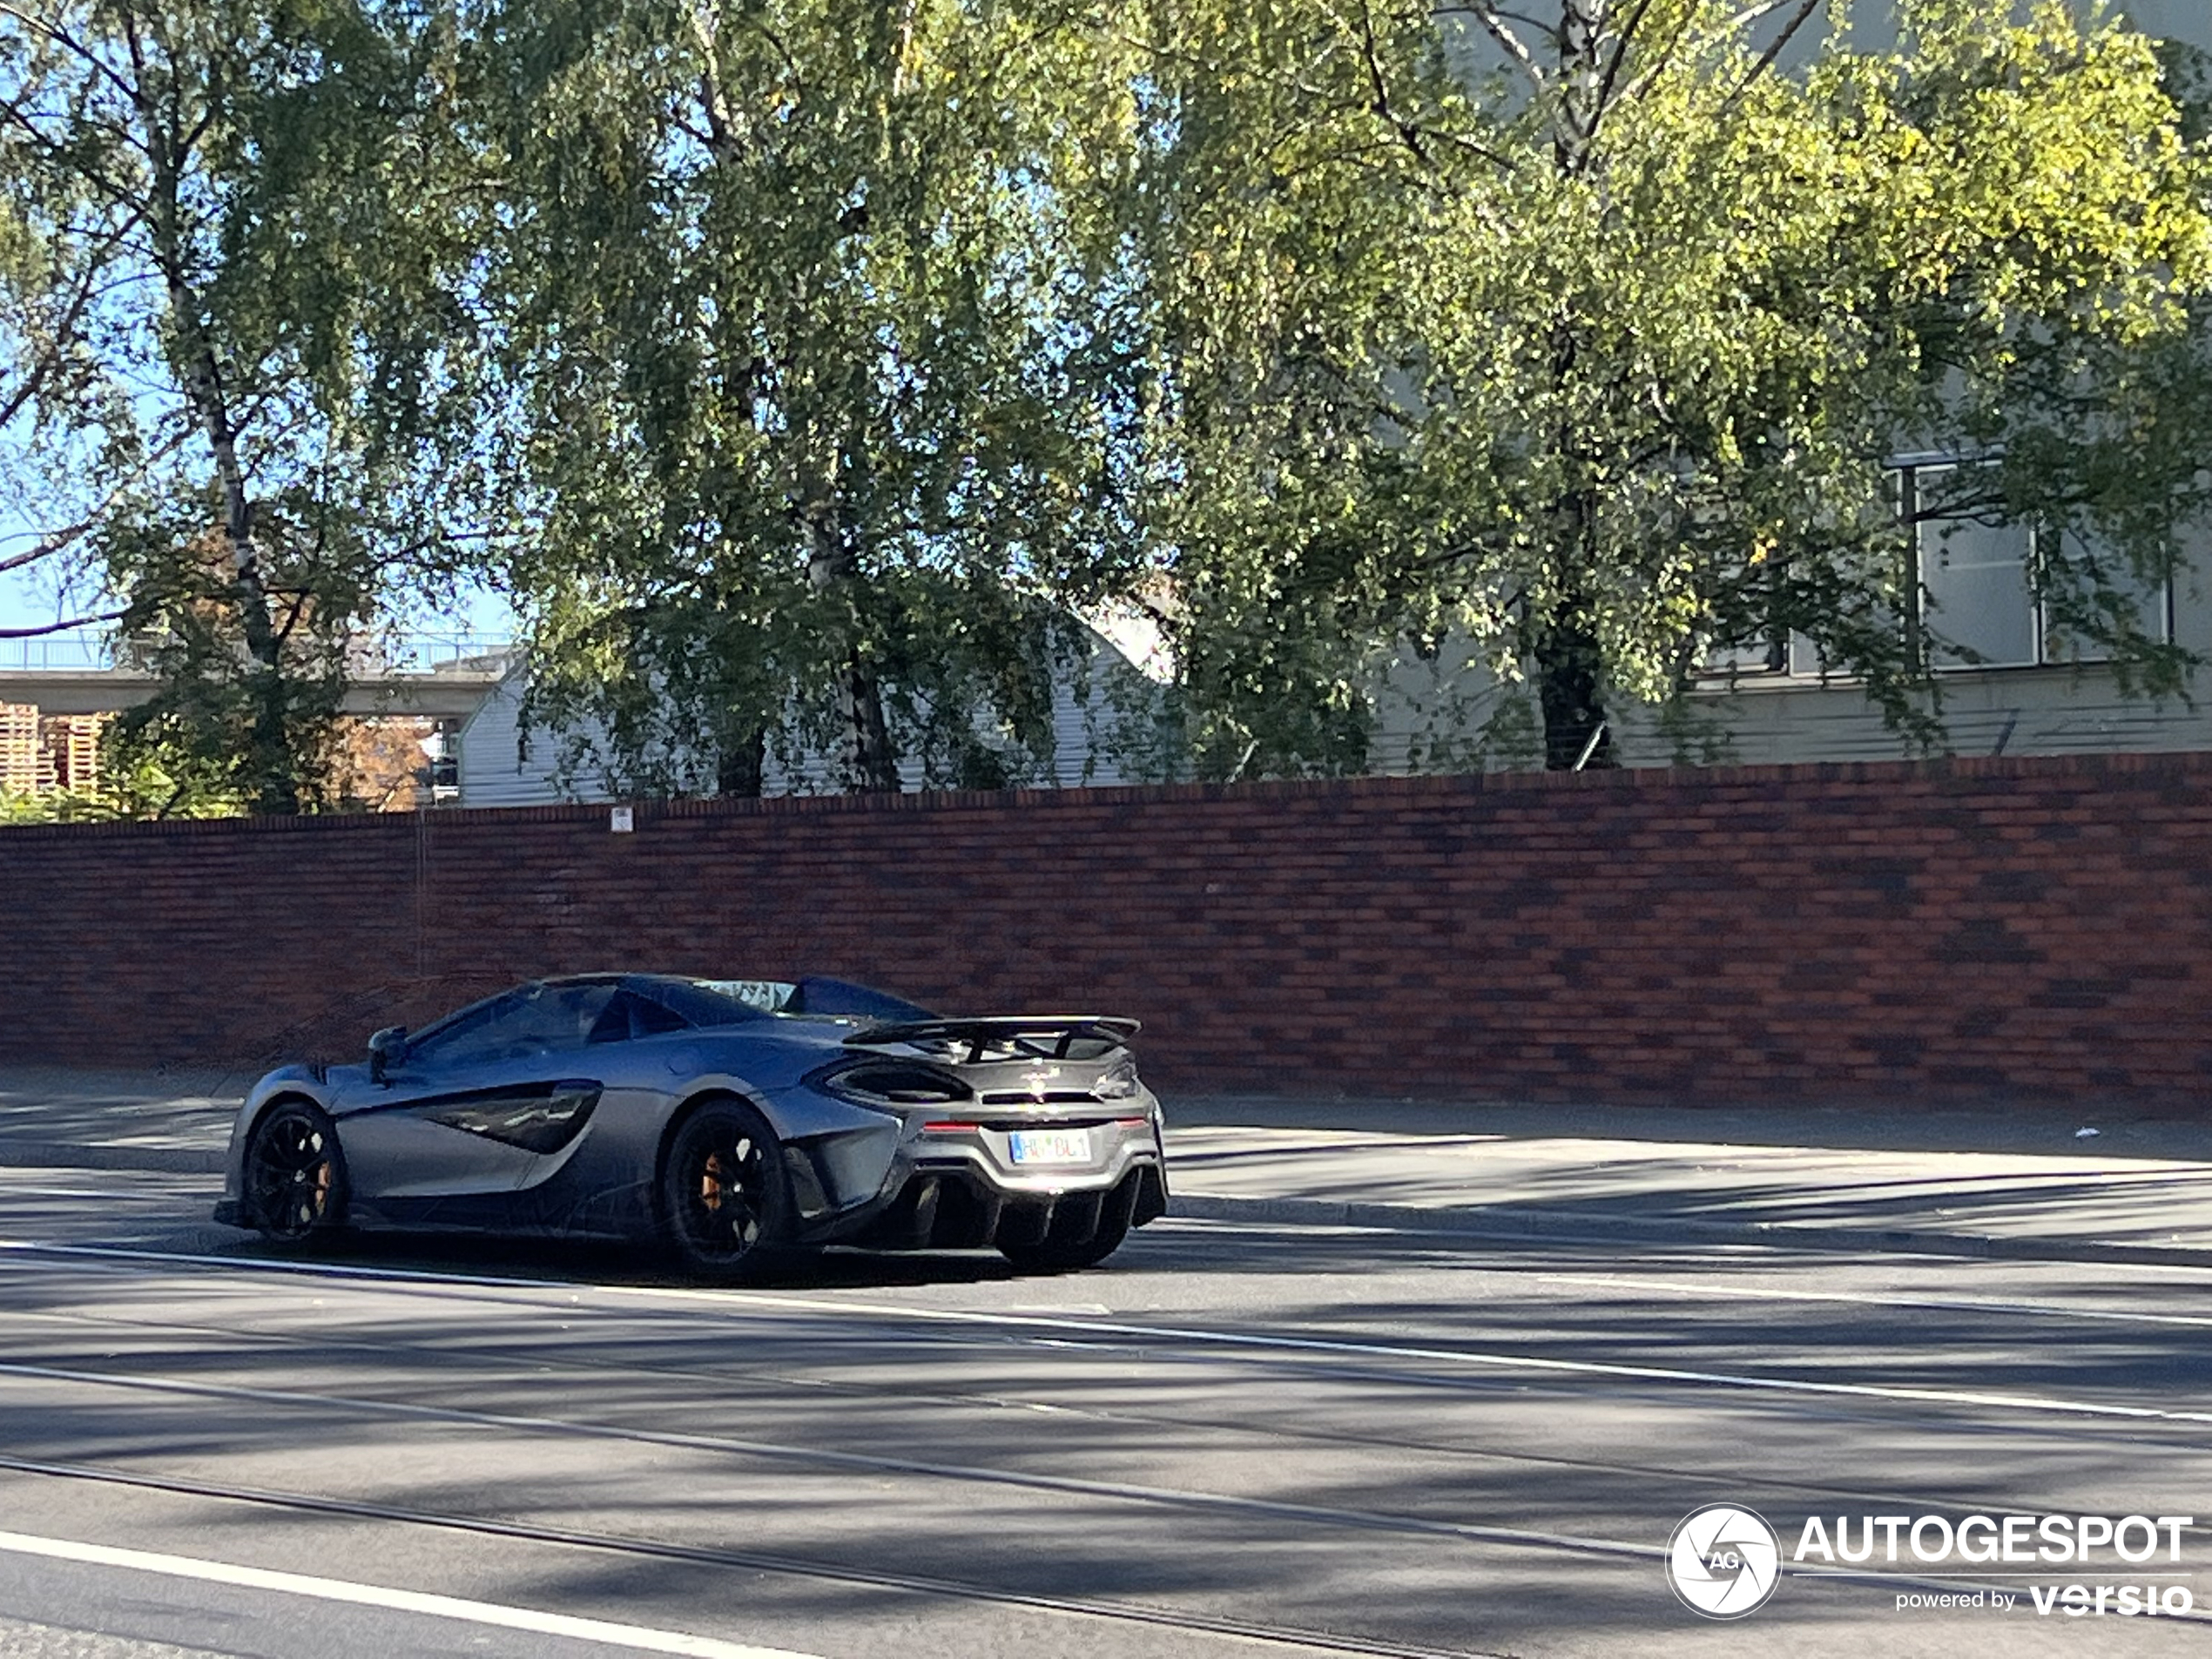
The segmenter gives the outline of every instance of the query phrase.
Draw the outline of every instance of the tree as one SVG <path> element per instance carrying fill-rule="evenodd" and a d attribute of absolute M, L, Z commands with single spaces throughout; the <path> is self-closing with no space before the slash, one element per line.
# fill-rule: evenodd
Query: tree
<path fill-rule="evenodd" d="M 501 206 L 483 217 L 482 308 L 505 347 L 498 369 L 512 417 L 495 439 L 509 516 L 502 571 L 531 625 L 531 718 L 567 731 L 631 787 L 757 794 L 767 755 L 827 751 L 846 788 L 896 790 L 905 755 L 938 783 L 1003 785 L 1050 755 L 1051 666 L 1068 643 L 1065 604 L 1112 585 L 1134 545 L 1121 477 L 1130 462 L 1127 279 L 1116 268 L 1096 158 L 1119 157 L 1120 80 L 1094 72 L 1098 40 L 1034 5 L 965 6 L 953 0 L 510 1 L 482 30 L 469 147 L 490 158 Z"/>
<path fill-rule="evenodd" d="M 118 602 L 89 620 L 118 622 L 130 649 L 161 671 L 161 694 L 117 724 L 124 769 L 174 774 L 178 799 L 234 795 L 260 812 L 287 812 L 321 803 L 346 668 L 394 568 L 438 569 L 452 477 L 434 434 L 467 429 L 442 367 L 454 350 L 455 315 L 438 300 L 427 144 L 452 37 L 408 9 L 268 0 L 9 0 L 0 9 L 0 329 L 14 373 L 0 391 L 15 496 L 47 516 L 43 533 L 10 563 L 71 557 Z"/>
<path fill-rule="evenodd" d="M 1202 765 L 1341 770 L 1366 762 L 1367 686 L 1393 651 L 1470 640 L 1503 683 L 1534 680 L 1548 765 L 1608 765 L 1619 704 L 1673 698 L 1712 651 L 1800 635 L 1922 742 L 1938 739 L 1908 543 L 1883 463 L 1898 452 L 1939 448 L 1981 460 L 1925 510 L 2023 513 L 2095 536 L 2049 539 L 2037 578 L 2048 608 L 2114 655 L 2134 685 L 2175 689 L 2187 658 L 2138 624 L 2130 594 L 2170 565 L 2172 523 L 2204 503 L 2189 441 L 2204 384 L 2193 310 L 2212 280 L 2206 152 L 2185 137 L 2151 44 L 2118 22 L 2039 3 L 2010 21 L 1973 0 L 1901 0 L 1893 50 L 1854 42 L 1839 4 L 1824 30 L 1816 0 L 1553 0 L 1539 17 L 1480 0 L 1442 7 L 1157 0 L 1142 26 L 1154 74 L 1142 222 L 1162 357 L 1154 505 L 1184 607 L 1178 626 Z"/>

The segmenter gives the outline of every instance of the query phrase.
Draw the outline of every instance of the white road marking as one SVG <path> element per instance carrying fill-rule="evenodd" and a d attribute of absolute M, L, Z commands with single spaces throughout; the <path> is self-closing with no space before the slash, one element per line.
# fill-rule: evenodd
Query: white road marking
<path fill-rule="evenodd" d="M 2020 1316 L 2212 1327 L 2212 1316 L 2191 1316 L 2128 1311 L 2083 1309 L 2059 1305 L 1898 1295 L 1788 1291 L 1610 1276 L 1550 1272 L 1486 1264 L 1470 1270 L 1511 1278 L 1584 1287 L 1616 1288 L 1658 1291 L 1686 1298 L 1711 1298 L 1838 1303 L 1883 1308 L 1990 1312 Z M 1423 1238 L 1470 1237 L 1440 1230 L 1237 1223 L 1184 1218 L 1177 1225 L 1211 1231 L 1339 1236 L 1379 1236 L 1416 1231 Z M 2095 1262 L 2059 1264 L 2035 1258 L 2020 1258 L 2003 1264 L 2024 1268 L 2068 1265 L 2168 1274 L 2208 1272 L 2212 1265 Z M 1916 1262 L 1956 1263 L 1965 1258 L 1913 1252 L 1884 1252 L 1905 1256 Z M 1757 1271 L 1756 1258 L 1730 1256 L 1730 1264 Z"/>
<path fill-rule="evenodd" d="M 1150 1224 L 1155 1229 L 1291 1236 L 1355 1236 L 1377 1238 L 1403 1238 L 1468 1247 L 1478 1243 L 1488 1248 L 1533 1250 L 1552 1244 L 1600 1244 L 1616 1250 L 1629 1246 L 1749 1265 L 1779 1256 L 1817 1258 L 1824 1264 L 1843 1264 L 1871 1258 L 1954 1268 L 1966 1262 L 2020 1268 L 2062 1266 L 2077 1270 L 2134 1275 L 2202 1275 L 2212 1271 L 2212 1250 L 2207 1250 L 2205 1264 L 2052 1256 L 1974 1257 L 1947 1250 L 1871 1248 L 1863 1251 L 1811 1250 L 1789 1239 L 1792 1224 L 1777 1224 L 1750 1239 L 1652 1237 L 1629 1240 L 1599 1232 L 1533 1232 L 1501 1227 L 1487 1229 L 1273 1221 L 1239 1221 L 1180 1215 Z"/>
<path fill-rule="evenodd" d="M 1247 1334 L 1101 1319 L 1072 1319 L 809 1298 L 761 1292 L 700 1291 L 675 1287 L 604 1286 L 602 1291 L 613 1296 L 665 1294 L 679 1298 L 931 1322 L 972 1323 L 1156 1340 L 1167 1339 L 1228 1348 L 1245 1347 L 1504 1369 L 1527 1369 L 1551 1373 L 1694 1384 L 1781 1393 L 1793 1393 L 2195 1424 L 2212 1424 L 2212 1412 L 2177 1411 L 2041 1396 L 1832 1382 L 1674 1367 L 1561 1359 L 1534 1355 L 1271 1334 Z"/>
<path fill-rule="evenodd" d="M 674 1554 L 678 1558 L 740 1561 L 769 1572 L 838 1577 L 934 1595 L 974 1595 L 974 1586 L 862 1570 L 846 1571 L 744 1553 L 701 1552 L 510 1521 L 489 1521 L 309 1496 L 112 1470 L 92 1470 L 0 1456 L 0 1469 L 111 1480 L 129 1486 L 258 1502 L 292 1503 L 327 1512 L 599 1548 Z M 1156 1609 L 1130 1609 L 1019 1592 L 986 1593 L 986 1598 L 1082 1617 L 1125 1620 L 1132 1616 L 1255 1645 L 1304 1649 L 1342 1647 L 1340 1640 L 1317 1642 L 1310 1633 L 1264 1630 L 1184 1618 Z M 1780 1570 L 1792 1578 L 1844 1581 L 1871 1581 L 1925 1589 L 1969 1589 L 1988 1577 L 2049 1577 L 2049 1573 L 1932 1573 L 1917 1569 L 1851 1568 L 1815 1562 L 1783 1562 Z M 1556 1543 L 1581 1553 L 1662 1559 L 1669 1553 L 1660 1545 L 1522 1533 L 1503 1541 Z M 2212 1608 L 2161 1616 L 2212 1624 Z M 2129 1575 L 2148 1580 L 2194 1577 L 2194 1573 L 2134 1572 Z M 780 1659 L 818 1659 L 811 1655 L 776 1656 L 775 1650 L 738 1649 Z M 1453 1650 L 1463 1659 L 1481 1659 L 1473 1649 Z"/>
<path fill-rule="evenodd" d="M 36 1197 L 96 1199 L 106 1203 L 114 1202 L 118 1197 L 138 1197 L 144 1202 L 169 1202 L 167 1195 L 132 1195 L 89 1190 L 17 1185 L 11 1182 L 5 1186 L 5 1195 L 9 1197 Z"/>
<path fill-rule="evenodd" d="M 1974 1312 L 2125 1323 L 2144 1323 L 2193 1327 L 2212 1327 L 2212 1317 L 2080 1308 L 2044 1304 L 1997 1302 L 1911 1296 L 1878 1296 L 1861 1293 L 1790 1291 L 1686 1283 L 1608 1276 L 1593 1277 L 1554 1273 L 1514 1273 L 1514 1277 L 1575 1286 L 1662 1292 L 1686 1298 L 1713 1298 L 1839 1304 L 1882 1308 Z"/>
<path fill-rule="evenodd" d="M 533 1609 L 168 1554 L 0 1531 L 0 1551 L 372 1607 L 662 1654 L 692 1656 L 696 1659 L 819 1659 L 797 1651 L 735 1643 L 682 1633 L 543 1612 Z"/>
<path fill-rule="evenodd" d="M 1180 1342 L 1222 1349 L 1248 1349 L 1730 1388 L 1770 1394 L 1801 1394 L 2194 1425 L 2212 1425 L 2212 1411 L 2175 1410 L 2034 1395 L 1842 1382 L 1612 1362 L 1562 1359 L 1536 1355 L 1264 1333 L 1247 1333 L 1089 1318 L 1072 1318 L 965 1309 L 943 1309 L 725 1289 L 608 1285 L 321 1264 L 243 1261 L 236 1258 L 0 1240 L 0 1252 L 44 1254 L 216 1267 L 229 1272 L 335 1278 L 401 1285 L 411 1284 L 567 1293 L 572 1303 L 587 1295 L 602 1299 L 685 1302 L 928 1324 L 975 1325 L 1072 1335 Z"/>
<path fill-rule="evenodd" d="M 2074 1307 L 2058 1304 L 1918 1296 L 1794 1291 L 1615 1276 L 1553 1272 L 1485 1263 L 1468 1270 L 1501 1277 L 1582 1287 L 1618 1288 L 1659 1291 L 1678 1297 L 1839 1303 L 1880 1308 L 1996 1313 L 2013 1316 L 2212 1328 L 2212 1317 Z M 1183 1217 L 1172 1224 L 1193 1231 L 1328 1237 L 1381 1237 L 1408 1234 L 1440 1240 L 1500 1237 L 1447 1230 L 1238 1222 Z M 2204 1264 L 2090 1260 L 2065 1262 L 2033 1257 L 1981 1263 L 2025 1270 L 2060 1266 L 2138 1278 L 2201 1276 L 2212 1272 L 2212 1252 Z M 1710 1247 L 1730 1267 L 1760 1272 L 1760 1260 L 1775 1253 L 1767 1244 L 1715 1244 Z M 1955 1266 L 1970 1258 L 1919 1251 L 1882 1251 L 1881 1255 L 1919 1264 Z M 1554 1235 L 1549 1242 L 1575 1242 L 1575 1238 Z"/>

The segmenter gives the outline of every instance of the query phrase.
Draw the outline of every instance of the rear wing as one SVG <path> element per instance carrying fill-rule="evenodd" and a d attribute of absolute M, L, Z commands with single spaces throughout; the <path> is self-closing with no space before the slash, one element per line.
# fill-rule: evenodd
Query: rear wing
<path fill-rule="evenodd" d="M 846 1047 L 872 1048 L 902 1044 L 967 1050 L 957 1063 L 981 1064 L 990 1059 L 1096 1059 L 1125 1046 L 1142 1029 L 1139 1021 L 1121 1017 L 1085 1015 L 938 1019 L 875 1025 L 846 1037 Z"/>

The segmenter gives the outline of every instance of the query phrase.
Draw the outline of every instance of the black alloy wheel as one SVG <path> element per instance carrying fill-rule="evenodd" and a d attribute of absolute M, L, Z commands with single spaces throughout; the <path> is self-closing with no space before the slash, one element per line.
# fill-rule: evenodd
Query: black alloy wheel
<path fill-rule="evenodd" d="M 1102 1222 L 1097 1231 L 1088 1239 L 1071 1242 L 1046 1241 L 1027 1244 L 1001 1244 L 998 1247 L 1001 1254 L 1020 1271 L 1042 1273 L 1078 1271 L 1096 1265 L 1106 1259 L 1125 1241 L 1129 1229 L 1127 1223 Z"/>
<path fill-rule="evenodd" d="M 294 1100 L 280 1103 L 266 1113 L 256 1126 L 245 1158 L 242 1197 L 246 1218 L 268 1238 L 284 1244 L 300 1244 L 336 1229 L 343 1216 L 347 1191 L 344 1157 L 331 1118 L 310 1103 Z"/>
<path fill-rule="evenodd" d="M 670 1143 L 662 1174 L 661 1206 L 667 1242 L 689 1268 L 718 1278 L 737 1278 L 765 1270 L 775 1261 L 787 1237 L 790 1204 L 780 1145 L 759 1113 L 735 1100 L 718 1100 L 702 1107 L 682 1123 Z"/>

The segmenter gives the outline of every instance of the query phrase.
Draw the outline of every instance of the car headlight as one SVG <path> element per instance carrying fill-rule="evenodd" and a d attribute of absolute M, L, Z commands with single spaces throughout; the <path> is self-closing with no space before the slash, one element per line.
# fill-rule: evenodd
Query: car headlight
<path fill-rule="evenodd" d="M 1106 1070 L 1094 1086 L 1093 1092 L 1099 1099 L 1114 1100 L 1130 1098 L 1139 1092 L 1140 1087 L 1136 1063 L 1132 1056 L 1124 1055 Z"/>
<path fill-rule="evenodd" d="M 813 1075 L 807 1081 L 814 1087 L 849 1103 L 880 1109 L 947 1104 L 972 1099 L 972 1090 L 959 1080 L 919 1062 L 898 1060 L 866 1060 Z"/>

